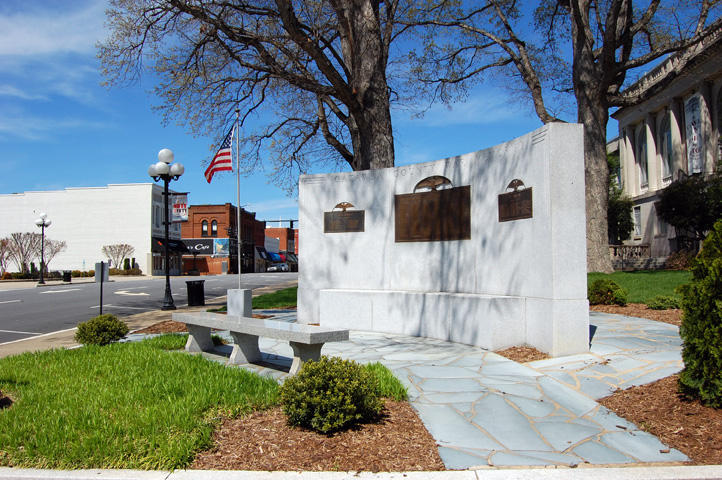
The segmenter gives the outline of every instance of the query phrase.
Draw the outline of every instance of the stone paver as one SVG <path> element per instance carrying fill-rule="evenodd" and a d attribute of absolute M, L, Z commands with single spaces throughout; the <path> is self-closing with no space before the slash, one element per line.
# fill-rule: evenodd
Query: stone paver
<path fill-rule="evenodd" d="M 581 464 L 625 464 L 687 461 L 686 456 L 609 411 L 595 401 L 621 388 L 653 381 L 676 372 L 682 367 L 680 353 L 681 344 L 676 327 L 646 320 L 620 316 L 592 313 L 590 321 L 594 333 L 589 354 L 558 358 L 523 365 L 476 347 L 433 339 L 381 333 L 352 331 L 349 342 L 328 343 L 322 353 L 365 362 L 378 361 L 389 367 L 408 388 L 412 404 L 439 446 L 439 453 L 448 469 L 466 469 L 485 466 L 575 466 Z M 264 356 L 263 364 L 242 366 L 283 381 L 286 374 L 278 365 L 286 369 L 290 365 L 291 349 L 286 343 L 261 338 L 260 346 Z M 294 322 L 293 312 L 282 312 L 282 319 Z"/>

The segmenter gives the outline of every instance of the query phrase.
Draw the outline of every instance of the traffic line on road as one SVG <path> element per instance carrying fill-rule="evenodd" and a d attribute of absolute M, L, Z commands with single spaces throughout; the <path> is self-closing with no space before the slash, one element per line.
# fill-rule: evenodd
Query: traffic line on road
<path fill-rule="evenodd" d="M 66 332 L 77 330 L 77 326 L 73 328 L 67 329 L 48 333 L 44 334 L 36 335 L 30 337 L 12 341 L 8 342 L 0 343 L 0 346 L 16 343 L 29 340 L 53 335 Z"/>
<path fill-rule="evenodd" d="M 139 292 L 136 293 L 127 291 L 130 289 L 123 289 L 125 290 L 120 290 L 113 293 L 120 295 L 137 296 L 150 296 L 150 294 L 149 293 Z"/>
<path fill-rule="evenodd" d="M 11 300 L 7 301 L 0 301 L 0 304 L 15 303 L 22 302 L 22 300 Z"/>
<path fill-rule="evenodd" d="M 38 335 L 37 332 L 26 332 L 22 331 L 4 330 L 0 329 L 0 333 L 8 333 L 21 334 L 34 335 Z"/>
<path fill-rule="evenodd" d="M 55 293 L 63 293 L 75 291 L 79 291 L 82 289 L 78 288 L 73 289 L 53 290 L 48 290 L 41 292 L 40 293 L 40 294 Z"/>
<path fill-rule="evenodd" d="M 104 303 L 103 308 L 112 307 L 119 309 L 133 309 L 137 310 L 150 311 L 155 310 L 153 309 L 140 307 L 136 307 L 117 305 L 109 304 L 105 304 Z M 98 309 L 101 307 L 98 305 L 89 307 L 91 309 Z"/>

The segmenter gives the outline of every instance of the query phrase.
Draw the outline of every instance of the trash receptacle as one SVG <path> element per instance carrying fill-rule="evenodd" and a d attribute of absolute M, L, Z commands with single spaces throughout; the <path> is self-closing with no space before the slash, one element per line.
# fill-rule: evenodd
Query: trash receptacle
<path fill-rule="evenodd" d="M 72 279 L 71 271 L 65 270 L 63 272 L 63 282 L 66 283 L 70 283 Z"/>
<path fill-rule="evenodd" d="M 187 287 L 188 306 L 201 306 L 205 305 L 204 292 L 204 280 L 198 280 L 194 281 L 186 281 Z"/>

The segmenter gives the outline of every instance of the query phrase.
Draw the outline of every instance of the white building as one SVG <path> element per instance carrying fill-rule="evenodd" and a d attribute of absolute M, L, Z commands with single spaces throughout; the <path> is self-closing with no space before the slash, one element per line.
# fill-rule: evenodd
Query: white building
<path fill-rule="evenodd" d="M 677 233 L 657 216 L 655 205 L 660 191 L 682 175 L 711 174 L 716 164 L 722 157 L 722 28 L 717 27 L 716 31 L 704 41 L 695 47 L 671 56 L 625 91 L 644 97 L 655 91 L 651 97 L 633 106 L 622 108 L 611 115 L 619 122 L 619 150 L 621 165 L 621 181 L 624 192 L 633 199 L 635 228 L 632 243 L 648 248 L 651 257 L 665 257 L 677 249 Z M 659 81 L 674 78 L 669 85 L 657 92 Z M 679 69 L 683 59 L 690 61 L 684 69 Z"/>
<path fill-rule="evenodd" d="M 163 220 L 163 186 L 151 183 L 136 184 L 112 184 L 105 187 L 71 188 L 55 191 L 35 191 L 0 195 L 0 239 L 17 232 L 28 232 L 41 233 L 35 222 L 40 213 L 46 213 L 52 224 L 45 229 L 46 238 L 67 242 L 67 250 L 58 254 L 48 265 L 49 271 L 76 270 L 93 270 L 96 262 L 108 261 L 101 252 L 104 245 L 125 244 L 134 246 L 136 267 L 141 269 L 144 274 L 163 274 L 164 231 Z M 170 262 L 172 274 L 180 274 L 180 254 L 173 254 Z M 174 240 L 181 240 L 180 223 L 170 225 L 169 237 Z M 182 248 L 182 243 L 169 242 L 172 248 Z"/>

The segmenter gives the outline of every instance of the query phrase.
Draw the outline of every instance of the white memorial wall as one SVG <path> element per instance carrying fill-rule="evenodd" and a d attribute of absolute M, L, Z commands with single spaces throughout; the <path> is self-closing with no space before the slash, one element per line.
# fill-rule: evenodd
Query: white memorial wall
<path fill-rule="evenodd" d="M 372 171 L 302 176 L 300 182 L 300 240 L 304 247 L 304 260 L 299 269 L 298 322 L 334 327 L 432 337 L 496 350 L 525 344 L 554 356 L 588 352 L 589 338 L 586 265 L 583 135 L 581 125 L 550 124 L 522 137 L 492 148 L 433 162 Z"/>

